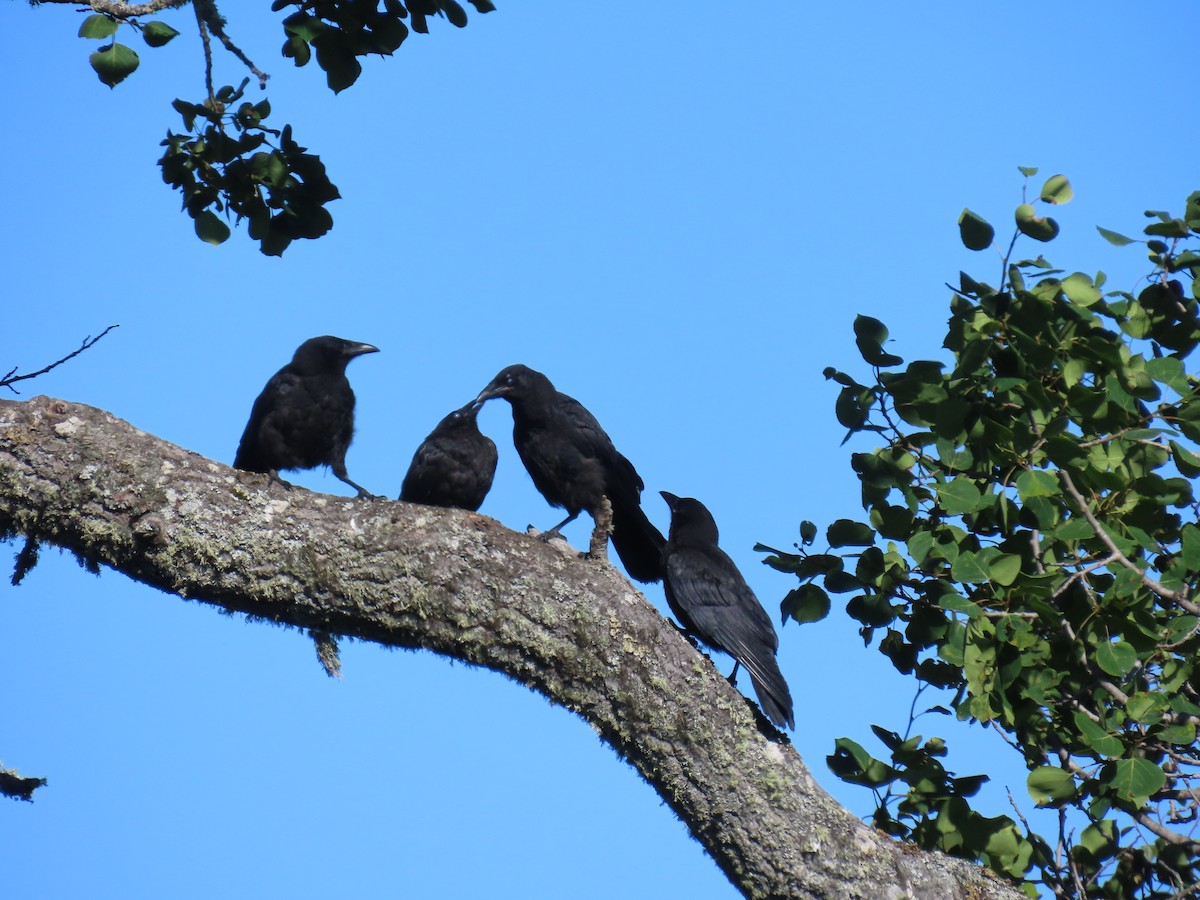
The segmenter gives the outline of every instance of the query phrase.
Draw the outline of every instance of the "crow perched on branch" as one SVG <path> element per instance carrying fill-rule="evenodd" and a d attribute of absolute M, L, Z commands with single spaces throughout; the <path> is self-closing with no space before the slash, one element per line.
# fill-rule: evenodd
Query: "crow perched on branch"
<path fill-rule="evenodd" d="M 749 672 L 761 707 L 768 718 L 779 727 L 794 728 L 793 704 L 789 690 L 776 661 L 778 638 L 770 618 L 729 556 L 718 548 L 718 530 L 712 515 L 700 501 L 661 491 L 672 515 L 668 538 L 662 555 L 665 593 L 671 609 L 687 633 L 711 648 L 731 655 L 735 660 L 735 667 L 729 678 L 732 685 L 739 665 L 745 666 Z"/>
<path fill-rule="evenodd" d="M 344 372 L 349 361 L 362 354 L 378 352 L 378 347 L 329 336 L 308 339 L 298 348 L 290 362 L 273 375 L 255 401 L 235 458 L 234 467 L 245 471 L 266 473 L 277 479 L 279 470 L 308 469 L 327 464 L 338 479 L 354 488 L 360 497 L 374 496 L 348 478 L 345 457 L 353 436 L 355 397 Z"/>
<path fill-rule="evenodd" d="M 644 483 L 630 462 L 620 454 L 593 415 L 576 400 L 557 391 L 546 376 L 521 364 L 503 369 L 479 395 L 476 404 L 501 396 L 511 404 L 514 421 L 514 444 L 537 489 L 552 506 L 565 508 L 570 515 L 541 538 L 546 541 L 586 509 L 596 521 L 588 554 L 603 557 L 609 534 L 629 576 L 641 582 L 653 582 L 661 579 L 661 553 L 664 537 L 645 515 L 639 500 Z"/>
<path fill-rule="evenodd" d="M 478 406 L 472 403 L 446 415 L 417 449 L 403 482 L 399 500 L 433 506 L 478 510 L 491 486 L 497 465 L 498 456 L 495 443 L 479 431 L 477 423 Z"/>

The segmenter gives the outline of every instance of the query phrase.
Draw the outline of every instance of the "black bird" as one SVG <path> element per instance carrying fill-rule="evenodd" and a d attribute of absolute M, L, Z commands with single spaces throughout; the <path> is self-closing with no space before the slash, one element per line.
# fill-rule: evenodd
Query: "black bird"
<path fill-rule="evenodd" d="M 576 400 L 557 391 L 546 376 L 521 364 L 503 369 L 477 397 L 476 404 L 501 396 L 511 403 L 514 421 L 514 444 L 537 489 L 553 507 L 565 508 L 570 515 L 541 538 L 549 539 L 586 509 L 595 521 L 589 554 L 603 555 L 609 533 L 629 576 L 641 582 L 654 582 L 661 579 L 661 552 L 665 539 L 645 515 L 639 500 L 644 483 L 630 462 L 620 454 L 593 415 Z"/>
<path fill-rule="evenodd" d="M 735 668 L 729 677 L 732 684 L 739 664 L 749 671 L 761 707 L 769 719 L 780 727 L 794 728 L 793 704 L 789 690 L 776 661 L 778 638 L 769 616 L 757 599 L 731 558 L 718 547 L 718 529 L 712 515 L 700 501 L 661 491 L 673 515 L 662 557 L 665 594 L 671 609 L 687 633 L 711 648 L 726 653 L 735 658 Z"/>
<path fill-rule="evenodd" d="M 308 339 L 297 349 L 291 361 L 272 376 L 254 403 L 250 417 L 237 451 L 234 468 L 268 474 L 277 479 L 279 470 L 313 468 L 322 464 L 330 466 L 336 478 L 356 489 L 360 498 L 374 496 L 348 478 L 345 462 L 346 453 L 353 437 L 355 398 L 345 373 L 348 362 L 357 356 L 378 351 L 378 347 L 329 336 Z"/>
<path fill-rule="evenodd" d="M 491 486 L 496 469 L 498 456 L 495 443 L 479 431 L 477 424 L 478 406 L 472 403 L 445 416 L 417 449 L 403 482 L 399 500 L 433 506 L 478 510 Z"/>

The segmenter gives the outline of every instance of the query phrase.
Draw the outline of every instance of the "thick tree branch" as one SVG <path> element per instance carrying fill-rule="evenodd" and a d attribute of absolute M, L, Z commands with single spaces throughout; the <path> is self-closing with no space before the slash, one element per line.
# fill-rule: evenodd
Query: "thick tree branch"
<path fill-rule="evenodd" d="M 103 564 L 167 592 L 327 635 L 346 635 L 394 646 L 425 649 L 500 671 L 582 716 L 656 789 L 737 886 L 749 897 L 895 898 L 1016 898 L 1023 895 L 969 863 L 901 846 L 859 822 L 818 787 L 791 746 L 779 740 L 743 697 L 617 572 L 605 564 L 571 558 L 483 516 L 379 500 L 359 501 L 285 488 L 263 476 L 240 473 L 146 434 L 101 410 L 42 397 L 25 402 L 0 401 L 0 532 L 64 546 L 92 565 Z"/>
<path fill-rule="evenodd" d="M 131 18 L 153 14 L 163 10 L 179 8 L 189 4 L 193 0 L 150 0 L 144 3 L 133 4 L 116 0 L 30 0 L 30 5 L 35 6 L 50 3 L 68 4 L 75 6 L 87 6 L 97 13 L 105 13 L 118 18 Z"/>

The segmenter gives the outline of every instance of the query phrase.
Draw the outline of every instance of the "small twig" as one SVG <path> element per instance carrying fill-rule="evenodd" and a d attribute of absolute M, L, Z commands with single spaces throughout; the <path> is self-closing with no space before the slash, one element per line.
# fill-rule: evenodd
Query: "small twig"
<path fill-rule="evenodd" d="M 1174 602 L 1192 614 L 1200 615 L 1200 606 L 1188 600 L 1182 592 L 1170 590 L 1154 580 L 1120 551 L 1115 542 L 1091 511 L 1087 502 L 1077 489 L 1069 473 L 1063 469 L 1059 469 L 1058 473 L 1068 494 L 1074 499 L 1080 513 L 1094 530 L 1113 556 L 1114 561 L 1135 572 L 1141 577 L 1143 585 L 1160 597 Z"/>
<path fill-rule="evenodd" d="M 1200 843 L 1186 836 L 1170 830 L 1144 813 L 1139 812 L 1131 815 L 1137 822 L 1159 837 L 1171 844 L 1178 846 L 1189 846 L 1193 852 L 1200 852 Z"/>
<path fill-rule="evenodd" d="M 205 27 L 220 40 L 225 49 L 239 59 L 252 73 L 258 79 L 260 88 L 265 89 L 269 75 L 259 69 L 248 57 L 227 35 L 224 30 L 225 20 L 220 14 L 213 0 L 193 0 L 198 21 L 200 21 L 202 34 L 205 38 L 206 60 L 210 65 L 209 88 L 211 96 L 211 57 Z"/>
<path fill-rule="evenodd" d="M 26 374 L 16 374 L 17 368 L 13 368 L 0 379 L 0 387 L 7 387 L 15 394 L 21 393 L 11 386 L 19 381 L 35 378 L 47 373 L 62 364 L 77 356 L 91 347 L 112 330 L 120 325 L 111 325 L 94 338 L 90 336 L 86 337 L 78 349 L 45 367 L 37 371 Z"/>
<path fill-rule="evenodd" d="M 208 100 L 213 112 L 217 113 L 217 103 L 214 93 L 212 75 L 212 58 L 211 41 L 208 27 L 199 3 L 195 3 L 193 8 L 202 41 L 205 61 L 205 84 Z"/>

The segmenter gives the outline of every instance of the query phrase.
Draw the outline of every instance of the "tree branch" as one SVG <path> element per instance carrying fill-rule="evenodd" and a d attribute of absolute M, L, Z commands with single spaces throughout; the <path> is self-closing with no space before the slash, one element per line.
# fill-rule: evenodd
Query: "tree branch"
<path fill-rule="evenodd" d="M 119 325 L 111 325 L 93 339 L 89 334 L 83 341 L 79 348 L 65 356 L 37 371 L 26 374 L 16 374 L 19 368 L 15 367 L 0 377 L 0 387 L 6 387 L 15 394 L 19 393 L 12 385 L 19 381 L 31 379 L 47 373 L 58 366 L 77 356 L 88 349 Z"/>
<path fill-rule="evenodd" d="M 1169 590 L 1153 579 L 1121 552 L 1112 538 L 1104 528 L 1091 510 L 1086 500 L 1077 489 L 1069 473 L 1061 468 L 1058 473 L 1066 491 L 1074 500 L 1078 510 L 1110 552 L 1114 561 L 1139 574 L 1145 587 L 1160 597 L 1174 602 L 1189 613 L 1200 616 L 1200 605 L 1189 600 L 1184 592 Z"/>
<path fill-rule="evenodd" d="M 265 476 L 241 473 L 145 434 L 102 410 L 41 397 L 22 403 L 0 400 L 0 535 L 27 537 L 65 547 L 91 565 L 103 564 L 166 592 L 327 635 L 345 635 L 398 647 L 421 648 L 503 672 L 586 719 L 615 751 L 638 770 L 747 897 L 942 897 L 1017 898 L 1024 895 L 966 862 L 901 846 L 860 822 L 819 788 L 794 750 L 718 672 L 618 573 L 606 564 L 572 558 L 481 515 L 381 500 L 363 501 L 287 489 Z"/>
<path fill-rule="evenodd" d="M 150 0 L 144 3 L 132 4 L 116 0 L 30 0 L 30 5 L 35 6 L 49 3 L 68 4 L 76 7 L 86 5 L 95 12 L 108 14 L 121 19 L 149 15 L 165 10 L 180 8 L 192 2 L 192 0 Z"/>

